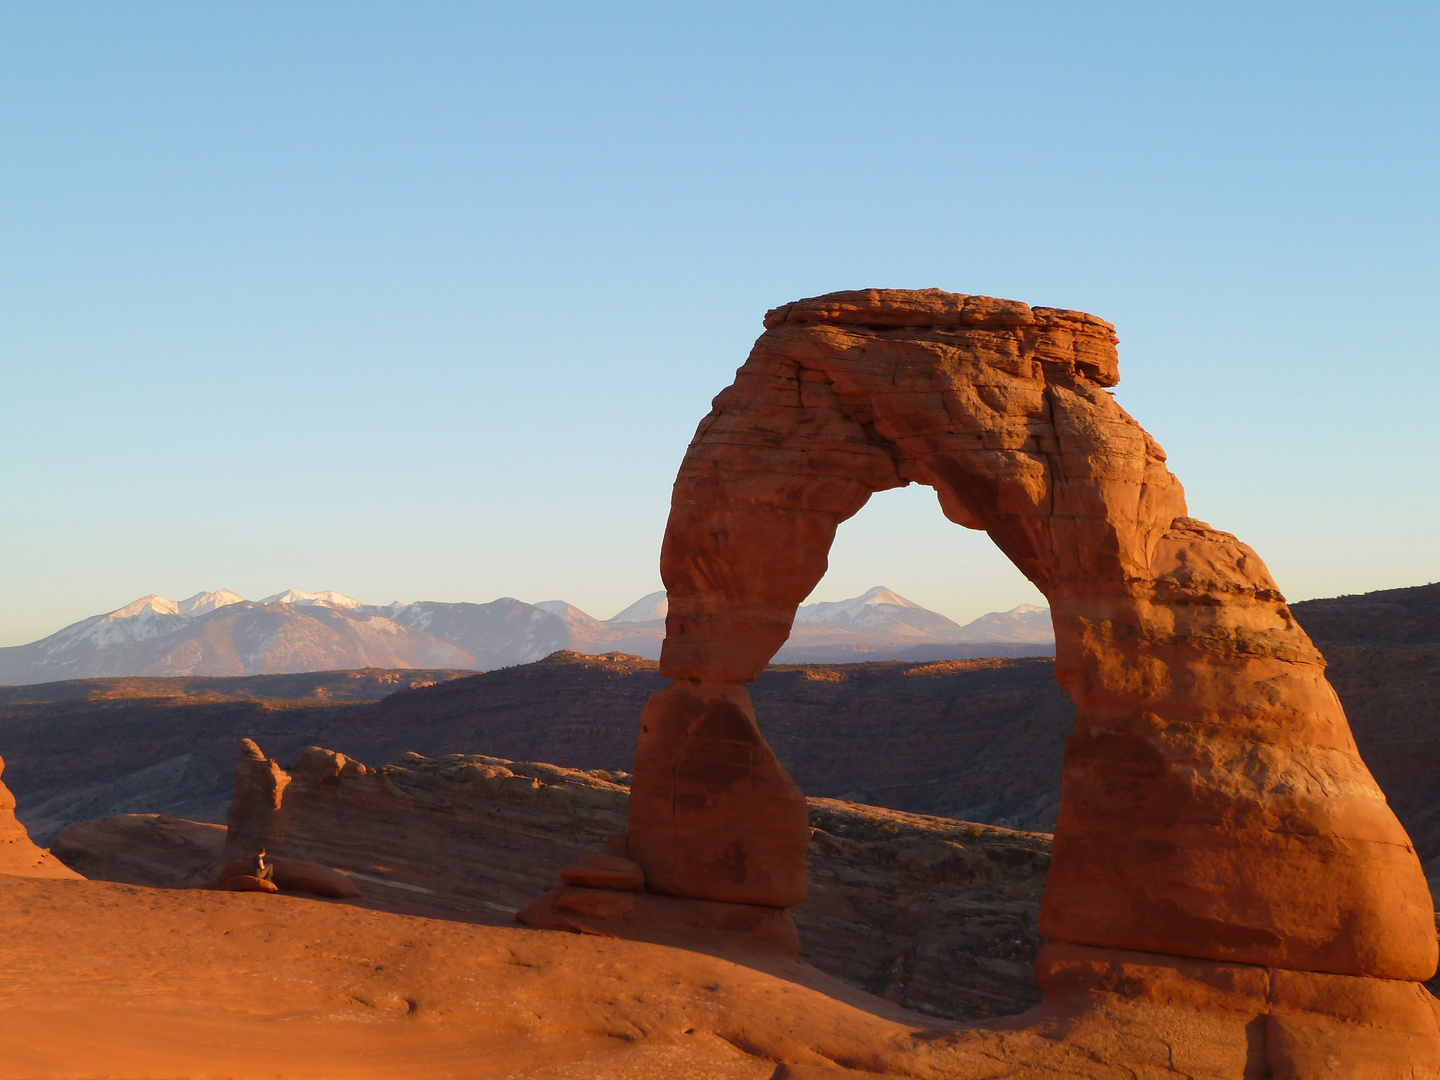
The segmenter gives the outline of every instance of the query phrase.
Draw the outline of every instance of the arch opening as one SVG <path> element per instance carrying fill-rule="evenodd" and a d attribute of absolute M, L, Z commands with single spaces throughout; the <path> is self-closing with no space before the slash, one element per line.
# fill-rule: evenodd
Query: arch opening
<path fill-rule="evenodd" d="M 827 561 L 826 573 L 801 605 L 848 600 L 880 585 L 962 626 L 982 616 L 1024 605 L 1045 606 L 1045 598 L 1006 558 L 984 532 L 957 527 L 939 510 L 935 490 L 925 485 L 913 484 L 875 493 L 860 512 L 839 525 Z M 797 641 L 792 637 L 771 663 L 795 662 L 789 658 Z"/>

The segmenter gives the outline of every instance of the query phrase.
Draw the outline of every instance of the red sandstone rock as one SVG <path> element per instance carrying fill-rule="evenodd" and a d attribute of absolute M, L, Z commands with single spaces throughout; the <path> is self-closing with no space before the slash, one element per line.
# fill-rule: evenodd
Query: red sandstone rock
<path fill-rule="evenodd" d="M 47 851 L 34 844 L 25 828 L 14 815 L 15 804 L 14 794 L 0 781 L 0 874 L 29 877 L 80 879 L 82 876 L 65 865 Z M 4 762 L 0 757 L 0 774 L 3 774 Z"/>
<path fill-rule="evenodd" d="M 630 891 L 643 890 L 645 883 L 643 872 L 638 865 L 629 859 L 602 854 L 589 856 L 560 869 L 559 876 L 564 884 L 572 886 Z"/>
<path fill-rule="evenodd" d="M 604 855 L 629 860 L 629 852 L 628 837 L 623 835 L 609 837 L 606 842 L 603 851 Z"/>
<path fill-rule="evenodd" d="M 280 857 L 276 857 L 270 860 L 273 866 L 273 880 L 279 889 L 289 892 L 294 891 L 305 892 L 324 897 L 340 899 L 351 899 L 360 897 L 362 892 L 347 875 L 312 861 Z"/>
<path fill-rule="evenodd" d="M 847 984 L 941 1018 L 968 1020 L 1019 1013 L 1041 1000 L 1032 972 L 1038 939 L 1033 930 L 1048 865 L 1049 836 L 812 798 L 807 901 L 790 911 L 800 935 L 803 959 Z M 612 835 L 625 824 L 627 789 L 577 770 L 473 756 L 426 759 L 406 754 L 401 765 L 333 770 L 328 756 L 316 772 L 299 772 L 284 789 L 285 847 L 353 873 L 364 889 L 363 905 L 451 922 L 502 921 L 552 887 L 565 864 L 585 860 L 584 844 L 627 859 L 627 837 Z M 88 878 L 165 888 L 214 883 L 224 847 L 224 827 L 153 815 L 120 815 L 72 827 L 56 841 L 56 854 Z M 518 776 L 540 780 L 521 802 L 504 786 Z M 234 861 L 233 873 L 248 873 L 249 857 Z M 609 937 L 631 930 L 625 923 L 609 927 Z"/>
<path fill-rule="evenodd" d="M 57 835 L 50 846 L 53 855 L 88 878 L 155 887 L 209 884 L 215 877 L 214 867 L 222 857 L 226 829 L 222 826 L 155 814 L 122 814 L 103 819 L 76 823 Z"/>
<path fill-rule="evenodd" d="M 643 711 L 629 810 L 628 850 L 643 869 L 648 888 L 657 893 L 783 908 L 802 902 L 806 894 L 804 861 L 810 835 L 804 795 L 783 769 L 761 735 L 744 686 L 682 683 L 654 694 Z"/>
<path fill-rule="evenodd" d="M 1231 964 L 1117 950 L 1053 944 L 1041 947 L 1035 974 L 1045 993 L 1046 1005 L 1039 1011 L 1095 1011 L 1106 998 L 1153 1009 L 1186 1009 L 1211 1027 L 1207 1039 L 1176 1043 L 1186 1054 L 1170 1066 L 1204 1075 L 1256 1075 L 1297 1080 L 1323 1076 L 1364 1077 L 1420 1077 L 1440 1074 L 1440 1003 L 1415 983 Z"/>
<path fill-rule="evenodd" d="M 250 875 L 253 867 L 253 857 L 243 857 L 231 860 L 222 866 L 216 875 L 216 884 L 230 877 Z"/>
<path fill-rule="evenodd" d="M 329 898 L 350 899 L 361 897 L 361 891 L 347 875 L 312 861 L 282 857 L 266 857 L 272 868 L 271 880 L 278 890 L 288 892 L 304 892 Z M 252 876 L 253 858 L 247 857 L 233 860 L 223 866 L 216 877 L 217 888 L 228 889 L 227 882 L 234 878 Z"/>
<path fill-rule="evenodd" d="M 215 887 L 221 891 L 275 893 L 279 891 L 278 887 L 271 881 L 249 874 L 231 874 L 220 879 Z"/>
<path fill-rule="evenodd" d="M 670 602 L 661 671 L 678 681 L 645 707 L 632 792 L 628 846 L 651 888 L 682 896 L 787 906 L 803 893 L 798 795 L 760 736 L 743 689 L 785 640 L 797 606 L 821 579 L 837 525 L 858 511 L 873 492 L 917 481 L 934 487 L 950 519 L 985 531 L 1050 600 L 1057 638 L 1057 677 L 1080 711 L 1067 747 L 1061 804 L 1040 931 L 1058 942 L 1407 982 L 1429 978 L 1437 964 L 1430 898 L 1412 847 L 1357 753 L 1321 657 L 1294 619 L 1259 556 L 1232 536 L 1191 518 L 1160 446 L 1105 391 L 1118 380 L 1114 328 L 1091 315 L 946 293 L 869 290 L 804 300 L 772 311 L 749 359 L 700 425 L 678 474 L 660 563 Z"/>
<path fill-rule="evenodd" d="M 544 894 L 515 916 L 518 921 L 530 927 L 678 945 L 692 949 L 724 953 L 751 952 L 791 958 L 800 956 L 800 939 L 793 920 L 787 911 L 771 907 L 660 896 L 649 893 L 572 887 L 567 885 Z"/>
<path fill-rule="evenodd" d="M 264 843 L 278 867 L 280 859 L 308 859 L 355 873 L 369 903 L 423 915 L 496 921 L 508 917 L 550 886 L 560 868 L 587 857 L 625 826 L 626 788 L 578 770 L 457 753 L 431 759 L 408 753 L 393 764 L 372 767 L 338 753 L 311 746 L 300 752 L 293 774 L 281 773 L 277 806 L 268 783 L 250 784 L 245 760 L 240 765 L 229 819 L 236 824 L 229 849 L 245 855 Z"/>
<path fill-rule="evenodd" d="M 227 817 L 226 853 L 233 855 L 251 853 L 262 848 L 273 849 L 283 842 L 283 821 L 278 813 L 290 777 L 274 760 L 267 759 L 252 739 L 240 739 L 240 757 L 234 769 L 235 791 Z"/>

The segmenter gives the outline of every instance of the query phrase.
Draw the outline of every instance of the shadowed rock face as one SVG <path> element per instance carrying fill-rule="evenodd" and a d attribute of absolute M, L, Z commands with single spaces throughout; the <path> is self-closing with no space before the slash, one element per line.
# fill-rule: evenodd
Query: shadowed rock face
<path fill-rule="evenodd" d="M 1039 930 L 1054 942 L 1297 970 L 1414 981 L 1433 974 L 1437 956 L 1429 894 L 1412 846 L 1360 758 L 1321 659 L 1257 555 L 1234 537 L 1189 517 L 1180 483 L 1166 468 L 1164 452 L 1105 390 L 1119 381 L 1113 327 L 1089 315 L 935 291 L 836 293 L 772 310 L 750 357 L 701 423 L 678 474 L 661 559 L 670 606 L 660 671 L 677 682 L 655 694 L 643 713 L 629 818 L 630 851 L 656 892 L 784 907 L 804 896 L 805 800 L 764 743 L 744 689 L 784 641 L 798 605 L 821 579 L 837 525 L 858 511 L 873 492 L 918 481 L 936 488 L 943 513 L 958 524 L 984 530 L 1050 600 L 1056 633 L 1056 676 L 1079 710 L 1067 748 L 1053 858 Z"/>

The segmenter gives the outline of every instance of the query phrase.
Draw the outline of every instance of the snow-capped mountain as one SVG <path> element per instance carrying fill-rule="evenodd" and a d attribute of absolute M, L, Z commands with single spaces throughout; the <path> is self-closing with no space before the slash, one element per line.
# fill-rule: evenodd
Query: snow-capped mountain
<path fill-rule="evenodd" d="M 795 629 L 802 631 L 823 626 L 848 633 L 906 637 L 929 638 L 946 641 L 963 641 L 964 628 L 951 620 L 902 597 L 885 587 L 874 587 L 859 597 L 837 602 L 817 602 L 801 606 L 796 614 Z"/>
<path fill-rule="evenodd" d="M 223 588 L 215 592 L 201 592 L 177 604 L 177 613 L 188 618 L 196 617 L 229 605 L 245 602 L 244 598 L 229 590 Z"/>
<path fill-rule="evenodd" d="M 665 631 L 666 593 L 649 594 L 608 620 L 598 620 L 563 600 L 530 604 L 508 597 L 483 604 L 424 601 L 375 607 L 333 591 L 312 593 L 291 589 L 255 603 L 224 589 L 178 601 L 151 594 L 109 613 L 88 618 L 28 645 L 0 649 L 0 685 L 122 675 L 242 675 L 376 667 L 418 667 L 486 670 L 535 661 L 563 648 L 588 653 L 620 651 L 658 659 Z M 798 610 L 791 636 L 774 659 L 781 663 L 902 659 L 929 660 L 994 655 L 1039 655 L 1054 649 L 1048 610 L 1028 605 L 984 616 L 964 626 L 879 586 L 851 600 L 806 604 Z"/>
<path fill-rule="evenodd" d="M 362 602 L 329 589 L 319 593 L 310 593 L 293 589 L 262 599 L 261 604 L 286 604 L 298 606 L 321 606 L 339 609 L 353 609 L 365 606 Z"/>
<path fill-rule="evenodd" d="M 146 596 L 112 612 L 83 620 L 34 643 L 0 649 L 0 683 L 19 684 L 79 678 L 134 675 L 239 675 L 371 667 L 410 667 L 467 668 L 477 666 L 466 652 L 423 632 L 414 632 L 381 614 L 337 593 L 308 594 L 293 590 L 266 601 L 251 602 L 226 589 L 177 601 L 156 595 Z"/>
<path fill-rule="evenodd" d="M 969 642 L 1021 642 L 1054 644 L 1054 633 L 1049 609 L 1029 604 L 1023 604 L 1006 612 L 988 613 L 962 627 L 965 636 L 958 640 Z"/>
<path fill-rule="evenodd" d="M 789 639 L 774 657 L 777 663 L 826 663 L 892 659 L 934 660 L 971 658 L 989 655 L 1047 655 L 1054 650 L 1048 610 L 1023 604 L 1010 612 L 991 613 L 963 626 L 880 585 L 857 597 L 843 601 L 807 603 L 798 609 Z"/>
<path fill-rule="evenodd" d="M 610 619 L 608 623 L 631 623 L 648 622 L 664 619 L 668 611 L 668 602 L 666 592 L 662 590 L 647 595 L 626 608 Z"/>

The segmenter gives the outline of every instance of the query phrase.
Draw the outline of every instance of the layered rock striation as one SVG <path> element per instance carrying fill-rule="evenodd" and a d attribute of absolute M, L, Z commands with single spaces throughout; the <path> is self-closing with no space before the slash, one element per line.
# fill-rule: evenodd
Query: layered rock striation
<path fill-rule="evenodd" d="M 288 771 L 248 742 L 242 742 L 225 850 L 228 856 L 242 856 L 265 846 L 272 855 L 312 861 L 351 872 L 368 894 L 396 910 L 504 922 L 553 879 L 561 867 L 600 850 L 611 836 L 624 832 L 626 789 L 602 776 L 548 765 L 458 754 L 429 759 L 413 752 L 377 768 L 320 747 L 303 748 Z"/>
<path fill-rule="evenodd" d="M 267 846 L 281 887 L 281 868 L 296 859 L 338 868 L 361 887 L 364 906 L 413 915 L 508 924 L 533 897 L 560 881 L 576 894 L 625 893 L 641 904 L 684 907 L 685 901 L 639 894 L 644 878 L 629 859 L 593 854 L 616 845 L 627 821 L 629 790 L 604 774 L 476 755 L 406 756 L 376 769 L 330 751 L 310 747 L 288 771 L 248 742 L 241 747 L 228 842 L 225 828 L 156 815 L 122 815 L 72 826 L 54 840 L 55 853 L 90 878 L 164 887 L 207 885 L 225 873 L 225 858 Z M 1031 972 L 1040 939 L 1035 929 L 1049 858 L 1049 836 L 824 799 L 811 799 L 806 860 L 810 896 L 794 912 L 801 958 L 849 985 L 932 1015 L 963 1020 L 1015 1013 L 1035 1004 L 1041 996 Z M 771 929 L 785 932 L 777 909 L 764 908 Z"/>
<path fill-rule="evenodd" d="M 203 884 L 209 880 L 222 859 L 226 833 L 226 827 L 159 814 L 118 814 L 111 817 L 78 823 L 62 831 L 52 842 L 51 853 L 66 865 L 91 879 L 151 887 L 172 887 Z"/>

